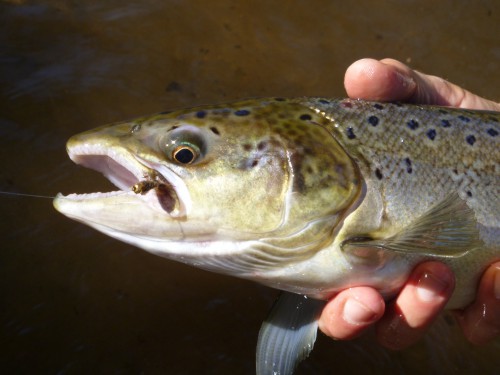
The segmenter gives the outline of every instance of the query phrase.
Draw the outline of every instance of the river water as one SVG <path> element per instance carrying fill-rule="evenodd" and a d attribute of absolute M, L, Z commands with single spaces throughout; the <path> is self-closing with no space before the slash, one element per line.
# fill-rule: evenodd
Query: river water
<path fill-rule="evenodd" d="M 395 57 L 420 70 L 439 75 L 491 99 L 499 101 L 500 41 L 500 3 L 496 1 L 286 1 L 202 1 L 148 0 L 139 2 L 114 0 L 44 1 L 2 0 L 0 8 L 0 190 L 52 196 L 58 192 L 87 192 L 112 189 L 99 174 L 72 165 L 65 152 L 65 141 L 75 133 L 110 122 L 179 107 L 263 96 L 344 96 L 343 75 L 347 66 L 360 57 Z M 0 372 L 15 374 L 253 374 L 256 334 L 277 292 L 253 283 L 210 273 L 156 257 L 106 237 L 55 212 L 49 199 L 0 196 Z M 500 370 L 499 341 L 483 347 L 474 347 L 465 342 L 451 319 L 442 322 L 439 331 L 403 353 L 386 351 L 377 346 L 369 335 L 352 342 L 335 342 L 320 335 L 312 356 L 299 367 L 297 374 L 446 374 L 465 373 L 498 374 Z"/>

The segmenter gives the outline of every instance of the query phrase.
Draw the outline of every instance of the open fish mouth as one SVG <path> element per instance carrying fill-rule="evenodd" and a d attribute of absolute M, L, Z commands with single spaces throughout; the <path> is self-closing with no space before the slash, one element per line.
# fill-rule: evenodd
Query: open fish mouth
<path fill-rule="evenodd" d="M 58 195 L 58 199 L 65 199 L 82 202 L 114 197 L 122 194 L 133 195 L 142 200 L 155 209 L 166 213 L 172 217 L 186 217 L 190 207 L 190 197 L 186 186 L 179 176 L 159 162 L 150 161 L 135 155 L 122 148 L 118 149 L 97 144 L 73 144 L 68 149 L 68 155 L 75 163 L 100 172 L 120 190 L 109 192 L 98 192 L 83 194 Z"/>

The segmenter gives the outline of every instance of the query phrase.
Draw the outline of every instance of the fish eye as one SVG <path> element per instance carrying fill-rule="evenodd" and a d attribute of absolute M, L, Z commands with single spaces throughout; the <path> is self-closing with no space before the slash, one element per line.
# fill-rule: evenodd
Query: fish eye
<path fill-rule="evenodd" d="M 209 137 L 211 133 L 200 129 L 190 125 L 179 125 L 181 126 L 176 126 L 167 131 L 158 138 L 158 146 L 159 148 L 167 159 L 176 164 L 184 166 L 197 163 L 204 158 L 208 151 Z"/>
<path fill-rule="evenodd" d="M 199 155 L 199 150 L 193 146 L 189 145 L 180 145 L 174 149 L 172 153 L 172 159 L 181 164 L 185 164 L 187 165 L 192 163 L 196 160 Z"/>

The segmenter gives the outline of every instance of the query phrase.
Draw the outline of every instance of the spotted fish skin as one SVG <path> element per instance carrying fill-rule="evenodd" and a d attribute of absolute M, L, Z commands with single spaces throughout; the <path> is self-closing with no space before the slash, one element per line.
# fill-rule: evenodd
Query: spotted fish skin
<path fill-rule="evenodd" d="M 383 226 L 387 227 L 393 225 L 397 227 L 408 225 L 431 205 L 441 200 L 450 193 L 457 192 L 474 211 L 481 228 L 483 240 L 490 246 L 500 246 L 500 114 L 496 112 L 391 103 L 380 103 L 350 99 L 333 100 L 319 99 L 305 99 L 303 103 L 329 119 L 328 129 L 343 146 L 359 167 L 366 181 L 381 194 L 384 205 L 383 213 L 385 220 Z"/>

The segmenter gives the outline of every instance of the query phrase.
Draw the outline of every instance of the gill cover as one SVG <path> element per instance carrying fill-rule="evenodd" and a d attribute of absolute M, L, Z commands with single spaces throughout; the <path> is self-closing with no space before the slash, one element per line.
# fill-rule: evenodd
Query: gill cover
<path fill-rule="evenodd" d="M 274 255 L 297 261 L 309 257 L 332 241 L 336 225 L 343 216 L 346 210 L 353 206 L 360 192 L 361 183 L 358 168 L 336 140 L 326 129 L 329 119 L 298 103 L 283 101 L 271 101 L 255 108 L 255 117 L 266 120 L 270 140 L 280 145 L 286 162 L 289 184 L 285 198 L 286 206 L 285 219 L 282 225 L 272 234 L 260 240 L 262 244 L 271 247 L 268 251 Z"/>

